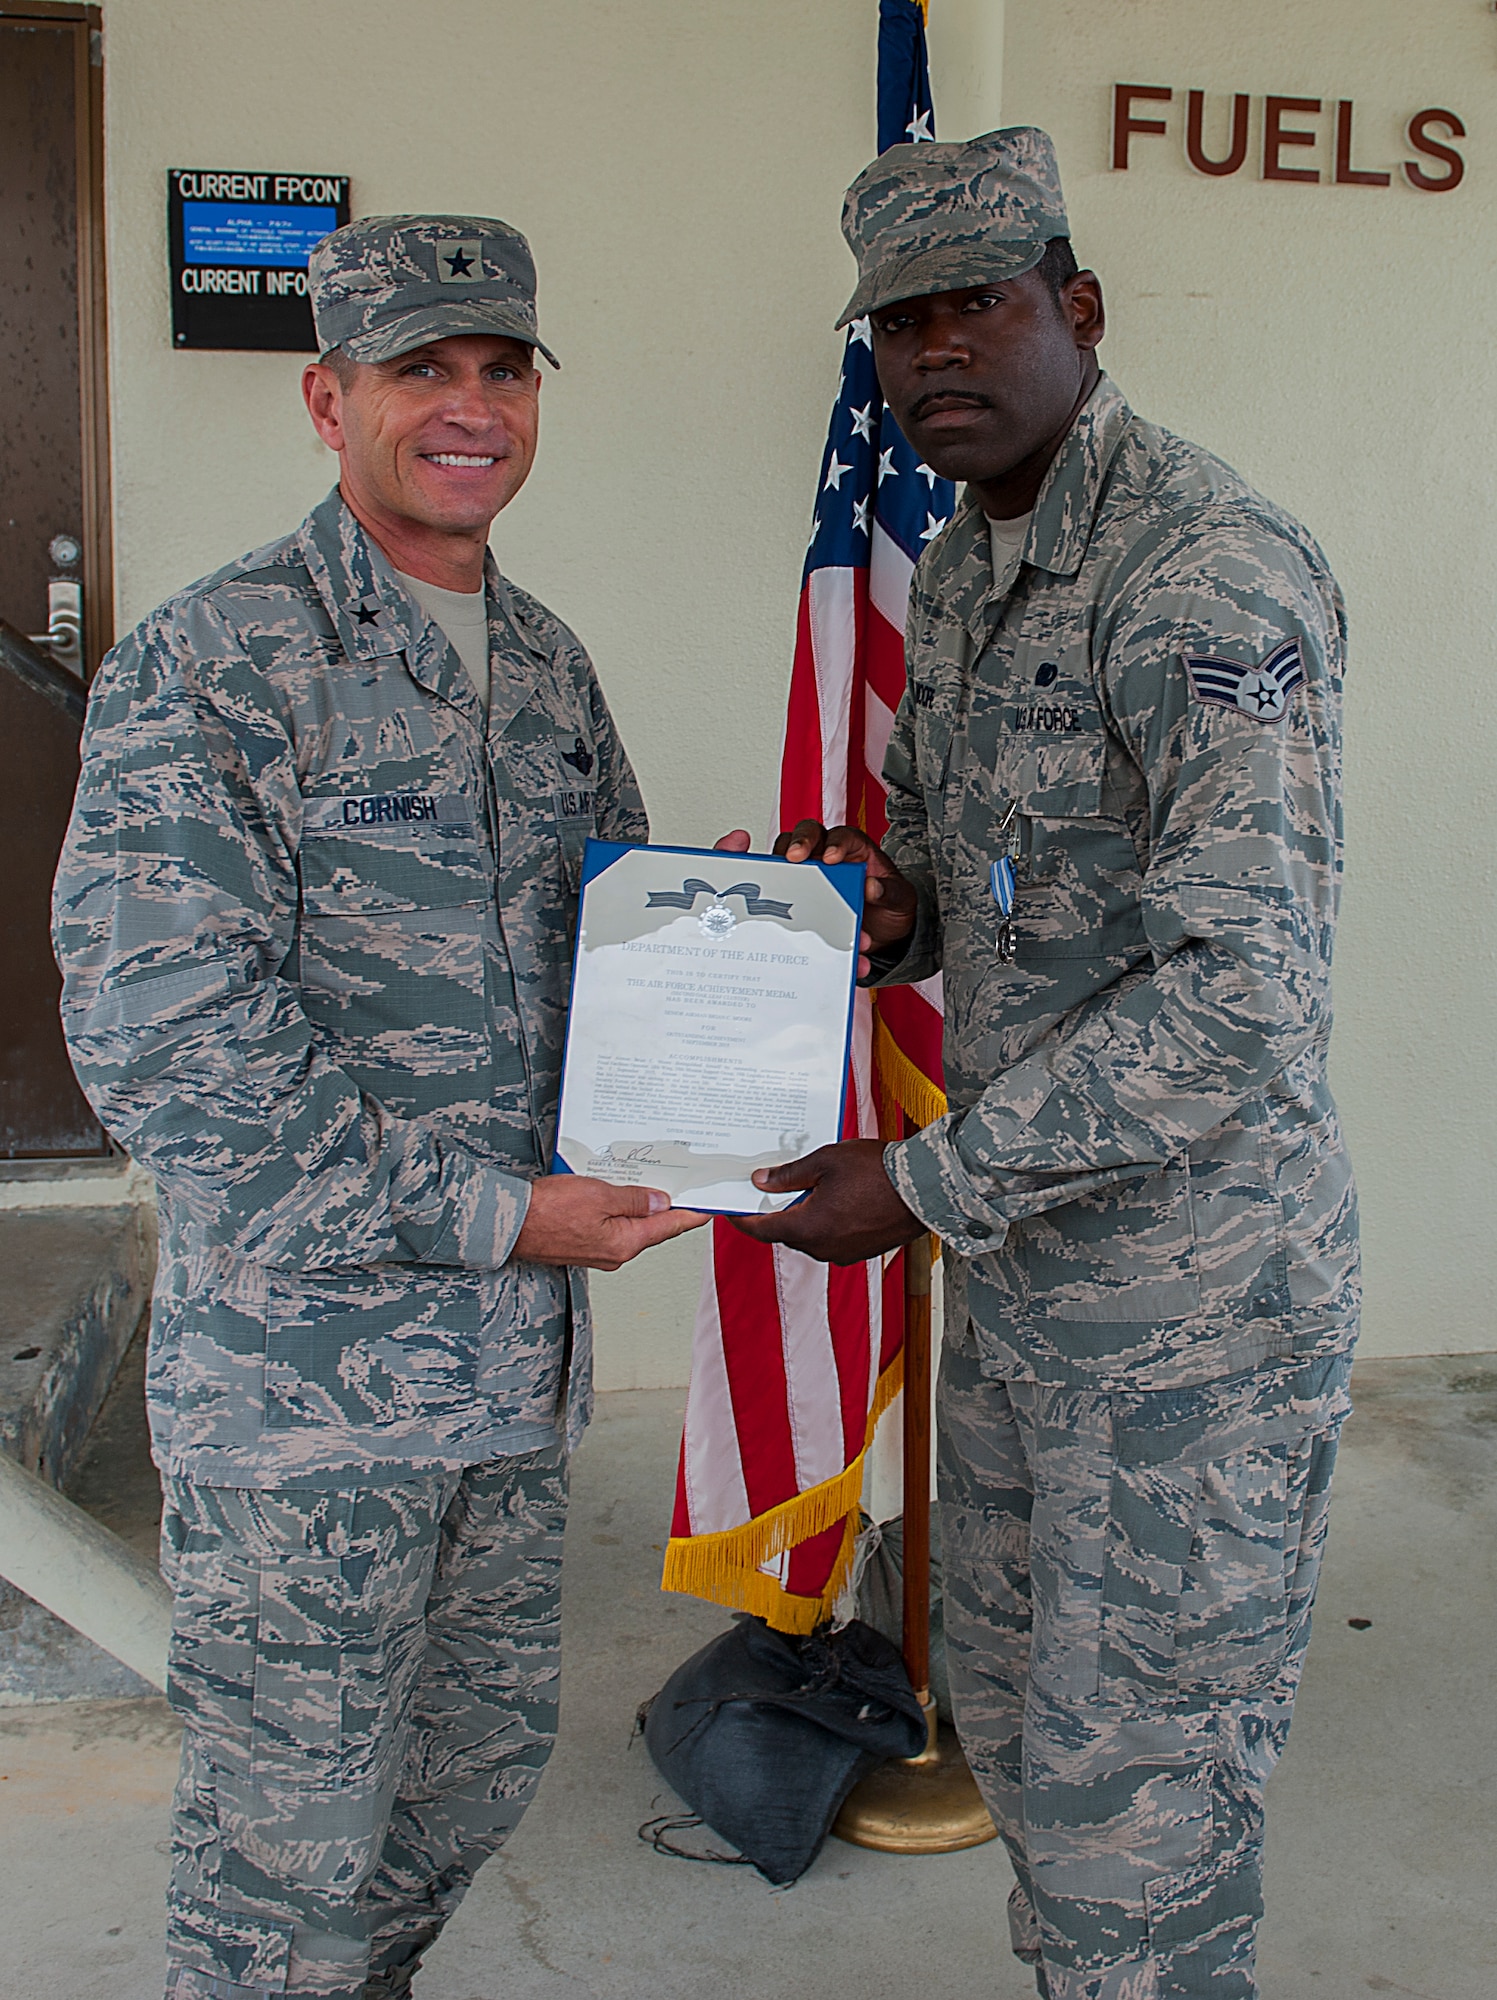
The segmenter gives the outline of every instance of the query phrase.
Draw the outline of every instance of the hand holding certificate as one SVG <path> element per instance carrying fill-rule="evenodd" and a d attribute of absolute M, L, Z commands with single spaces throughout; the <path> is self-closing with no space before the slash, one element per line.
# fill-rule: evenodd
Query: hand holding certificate
<path fill-rule="evenodd" d="M 862 912 L 863 869 L 747 854 L 589 842 L 585 861 L 556 1153 L 558 1169 L 620 1185 L 663 1188 L 678 1207 L 732 1214 L 770 1214 L 797 1197 L 760 1192 L 750 1176 L 839 1140 Z"/>

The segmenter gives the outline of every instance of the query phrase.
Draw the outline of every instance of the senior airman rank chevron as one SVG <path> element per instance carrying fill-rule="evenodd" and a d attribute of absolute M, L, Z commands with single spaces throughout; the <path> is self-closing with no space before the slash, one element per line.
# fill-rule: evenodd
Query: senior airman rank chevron
<path fill-rule="evenodd" d="M 665 1567 L 664 1586 L 758 1613 L 778 1629 L 807 1632 L 828 1617 L 850 1566 L 865 1454 L 879 1416 L 899 1389 L 903 1329 L 902 1257 L 843 1268 L 817 1264 L 794 1250 L 753 1242 L 721 1221 L 714 1223 L 696 1328 L 676 1506 Z M 803 580 L 781 771 L 780 826 L 808 817 L 862 826 L 876 840 L 886 832 L 882 761 L 905 682 L 903 631 L 913 563 L 954 511 L 954 488 L 920 460 L 882 405 L 866 316 L 848 327 L 841 383 L 824 450 Z M 922 984 L 857 997 L 844 1138 L 898 1137 L 901 1113 L 923 1126 L 943 1113 L 940 976 Z M 880 0 L 878 45 L 878 148 L 934 138 L 923 7 L 917 0 Z"/>
<path fill-rule="evenodd" d="M 1233 709 L 1266 724 L 1276 722 L 1286 714 L 1291 695 L 1306 679 L 1298 638 L 1289 640 L 1257 667 L 1212 658 L 1183 656 L 1192 692 L 1196 700 Z"/>

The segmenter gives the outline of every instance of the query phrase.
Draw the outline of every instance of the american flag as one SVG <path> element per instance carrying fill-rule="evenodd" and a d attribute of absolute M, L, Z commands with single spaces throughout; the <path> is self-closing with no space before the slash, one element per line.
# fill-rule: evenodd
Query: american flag
<path fill-rule="evenodd" d="M 899 1389 L 903 1325 L 902 1258 L 839 1269 L 746 1238 L 721 1219 L 713 1224 L 694 1339 L 692 1369 L 664 1586 L 758 1613 L 779 1629 L 806 1633 L 827 1617 L 850 1568 L 864 1457 L 880 1415 Z M 806 818 L 859 825 L 877 840 L 887 830 L 881 764 L 904 683 L 903 622 L 914 563 L 954 510 L 954 489 L 919 460 L 882 404 L 866 318 L 851 325 L 822 465 L 801 594 L 781 772 L 780 825 Z M 858 997 L 843 1137 L 896 1136 L 903 1116 L 923 1125 L 943 1112 L 940 980 Z M 916 0 L 879 0 L 878 149 L 934 138 L 923 7 Z"/>

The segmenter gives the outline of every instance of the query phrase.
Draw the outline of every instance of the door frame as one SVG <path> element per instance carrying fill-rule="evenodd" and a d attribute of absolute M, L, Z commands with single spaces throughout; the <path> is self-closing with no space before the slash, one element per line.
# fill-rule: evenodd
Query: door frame
<path fill-rule="evenodd" d="M 9 6 L 0 1 L 0 22 L 75 23 L 87 31 L 74 37 L 75 72 L 80 414 L 84 623 L 83 650 L 86 676 L 91 677 L 114 638 L 114 595 L 108 387 L 107 286 L 104 208 L 104 119 L 102 14 L 100 7 L 63 0 L 27 0 Z"/>

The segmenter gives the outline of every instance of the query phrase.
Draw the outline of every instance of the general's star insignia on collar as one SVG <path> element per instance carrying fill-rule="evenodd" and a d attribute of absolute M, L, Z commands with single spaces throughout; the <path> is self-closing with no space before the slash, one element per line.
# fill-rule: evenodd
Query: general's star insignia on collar
<path fill-rule="evenodd" d="M 435 245 L 437 275 L 444 284 L 470 285 L 484 283 L 486 276 L 483 266 L 482 242 L 478 239 L 449 239 Z"/>
<path fill-rule="evenodd" d="M 1183 656 L 1192 694 L 1198 702 L 1230 708 L 1265 724 L 1277 722 L 1286 714 L 1292 693 L 1306 681 L 1300 642 L 1296 637 L 1279 646 L 1259 667 L 1211 657 Z"/>
<path fill-rule="evenodd" d="M 361 628 L 375 623 L 381 615 L 382 607 L 376 602 L 363 602 L 355 607 L 354 615 Z"/>

